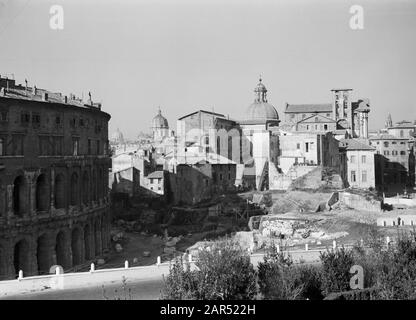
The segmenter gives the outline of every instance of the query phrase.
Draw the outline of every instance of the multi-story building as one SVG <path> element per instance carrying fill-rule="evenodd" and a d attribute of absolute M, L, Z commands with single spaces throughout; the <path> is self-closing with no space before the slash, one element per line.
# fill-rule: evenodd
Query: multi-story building
<path fill-rule="evenodd" d="M 375 163 L 374 158 L 375 152 L 375 148 L 367 144 L 367 140 L 353 139 L 342 139 L 340 142 L 340 166 L 341 168 L 340 173 L 345 186 L 355 188 L 368 189 L 375 188 Z"/>
<path fill-rule="evenodd" d="M 111 160 L 108 154 L 108 122 L 111 116 L 101 110 L 101 104 L 93 103 L 91 98 L 85 103 L 73 95 L 67 96 L 34 87 L 16 85 L 14 80 L 0 78 L 0 279 L 14 278 L 21 269 L 26 276 L 47 273 L 52 265 L 61 265 L 65 270 L 91 261 L 109 247 L 110 216 L 108 201 L 108 170 L 111 165 Z"/>
<path fill-rule="evenodd" d="M 286 104 L 285 112 L 285 126 L 289 126 L 293 131 L 326 132 L 332 132 L 337 138 L 341 139 L 346 137 L 351 138 L 368 138 L 368 114 L 370 111 L 369 99 L 361 99 L 357 101 L 352 101 L 350 96 L 353 89 L 332 89 L 333 99 L 332 103 L 320 104 Z"/>
<path fill-rule="evenodd" d="M 411 189 L 414 185 L 414 179 L 415 161 L 415 156 L 413 147 L 409 145 L 409 137 L 397 137 L 393 135 L 384 133 L 370 137 L 370 145 L 376 148 L 375 162 L 376 182 L 376 186 L 378 190 L 390 194 L 402 193 L 406 190 Z"/>

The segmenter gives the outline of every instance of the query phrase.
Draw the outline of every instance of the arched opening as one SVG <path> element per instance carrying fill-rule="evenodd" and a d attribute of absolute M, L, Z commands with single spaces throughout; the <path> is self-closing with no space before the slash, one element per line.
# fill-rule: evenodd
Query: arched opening
<path fill-rule="evenodd" d="M 61 174 L 60 174 L 55 177 L 54 189 L 55 187 L 54 196 L 54 204 L 56 209 L 64 208 L 66 206 L 65 195 L 65 180 L 63 175 Z"/>
<path fill-rule="evenodd" d="M 72 254 L 73 266 L 78 265 L 82 263 L 83 262 L 82 249 L 82 236 L 81 232 L 78 227 L 72 230 L 72 237 L 71 244 Z"/>
<path fill-rule="evenodd" d="M 92 200 L 97 201 L 97 177 L 96 170 L 93 170 L 92 177 L 91 187 L 92 189 Z"/>
<path fill-rule="evenodd" d="M 23 239 L 16 243 L 14 248 L 13 265 L 14 263 L 15 274 L 18 275 L 19 271 L 22 270 L 24 275 L 30 275 L 30 255 L 29 244 L 27 240 Z"/>
<path fill-rule="evenodd" d="M 101 236 L 102 238 L 101 231 L 100 222 L 98 219 L 95 224 L 95 255 L 97 256 L 101 255 L 102 249 L 102 241 Z"/>
<path fill-rule="evenodd" d="M 89 176 L 87 171 L 85 171 L 83 175 L 82 184 L 82 185 L 83 190 L 82 197 L 83 204 L 88 205 L 89 199 L 90 187 L 89 180 Z"/>
<path fill-rule="evenodd" d="M 13 208 L 14 214 L 19 215 L 23 214 L 26 210 L 26 182 L 23 176 L 19 176 L 14 180 L 13 193 Z"/>
<path fill-rule="evenodd" d="M 74 172 L 71 177 L 70 196 L 70 204 L 73 205 L 77 205 L 78 203 L 79 186 L 78 177 L 77 173 Z"/>
<path fill-rule="evenodd" d="M 84 239 L 85 257 L 84 255 L 86 261 L 87 260 L 91 259 L 91 234 L 89 225 L 86 225 L 84 228 Z"/>
<path fill-rule="evenodd" d="M 38 273 L 41 274 L 47 274 L 51 265 L 52 265 L 51 257 L 51 253 L 49 249 L 48 242 L 48 238 L 46 234 L 45 234 L 41 236 L 40 236 L 37 241 L 37 263 Z"/>
<path fill-rule="evenodd" d="M 36 181 L 36 210 L 39 211 L 47 211 L 49 207 L 49 190 L 47 182 L 46 175 L 44 174 L 40 174 Z"/>
<path fill-rule="evenodd" d="M 69 266 L 66 259 L 65 236 L 64 231 L 60 231 L 57 235 L 56 240 L 55 253 L 56 251 L 56 263 L 64 268 L 70 267 Z"/>

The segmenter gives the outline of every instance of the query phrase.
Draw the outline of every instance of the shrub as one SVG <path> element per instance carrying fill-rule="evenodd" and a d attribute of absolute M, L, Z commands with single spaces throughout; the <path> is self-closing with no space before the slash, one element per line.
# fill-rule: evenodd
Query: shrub
<path fill-rule="evenodd" d="M 350 289 L 349 287 L 351 275 L 349 272 L 350 268 L 355 264 L 354 261 L 353 252 L 342 247 L 338 249 L 332 250 L 328 250 L 320 254 L 320 259 L 322 263 L 322 290 L 325 295 L 334 292 L 346 291 Z"/>
<path fill-rule="evenodd" d="M 210 248 L 203 249 L 198 255 L 198 260 L 196 264 L 199 270 L 191 271 L 188 264 L 184 269 L 182 259 L 177 259 L 171 267 L 170 272 L 164 284 L 161 296 L 162 299 L 192 299 L 213 300 L 222 299 L 226 300 L 235 299 L 252 299 L 257 295 L 256 280 L 256 273 L 250 261 L 249 255 L 245 252 L 235 243 L 229 240 L 214 242 Z"/>

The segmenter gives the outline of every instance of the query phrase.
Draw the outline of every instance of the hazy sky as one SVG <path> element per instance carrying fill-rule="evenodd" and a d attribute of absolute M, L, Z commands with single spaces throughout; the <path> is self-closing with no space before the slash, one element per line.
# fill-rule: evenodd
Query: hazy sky
<path fill-rule="evenodd" d="M 369 97 L 371 105 L 370 129 L 382 127 L 388 112 L 392 113 L 393 121 L 416 119 L 416 102 L 412 94 L 416 92 L 416 0 L 378 0 L 371 1 L 319 0 L 232 1 L 204 0 L 181 1 L 65 0 L 0 0 L 0 74 L 14 74 L 16 81 L 23 84 L 26 77 L 31 85 L 67 94 L 71 92 L 85 97 L 90 90 L 94 100 L 103 102 L 103 110 L 111 114 L 110 133 L 118 127 L 129 137 L 135 137 L 139 131 L 150 131 L 151 120 L 160 105 L 172 129 L 176 129 L 176 118 L 199 109 L 215 110 L 236 119 L 240 119 L 254 98 L 253 90 L 261 73 L 268 91 L 268 100 L 276 107 L 282 119 L 284 103 L 323 103 L 332 101 L 330 89 L 338 87 L 354 88 L 353 98 Z M 54 3 L 64 7 L 64 29 L 57 31 L 49 28 L 50 8 Z M 353 30 L 349 27 L 350 7 L 356 3 L 364 8 L 364 30 Z"/>

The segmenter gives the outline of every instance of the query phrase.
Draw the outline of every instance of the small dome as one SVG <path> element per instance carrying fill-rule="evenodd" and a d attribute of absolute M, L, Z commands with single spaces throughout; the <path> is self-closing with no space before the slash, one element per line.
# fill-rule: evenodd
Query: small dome
<path fill-rule="evenodd" d="M 265 86 L 262 82 L 262 79 L 260 78 L 258 83 L 254 90 L 255 94 L 255 98 L 254 102 L 248 107 L 246 111 L 244 120 L 248 121 L 265 122 L 270 120 L 279 121 L 278 113 L 274 106 L 267 102 L 267 90 Z"/>
<path fill-rule="evenodd" d="M 152 123 L 152 127 L 155 128 L 169 128 L 167 119 L 166 118 L 162 116 L 161 111 L 159 108 L 158 114 L 153 118 Z"/>

